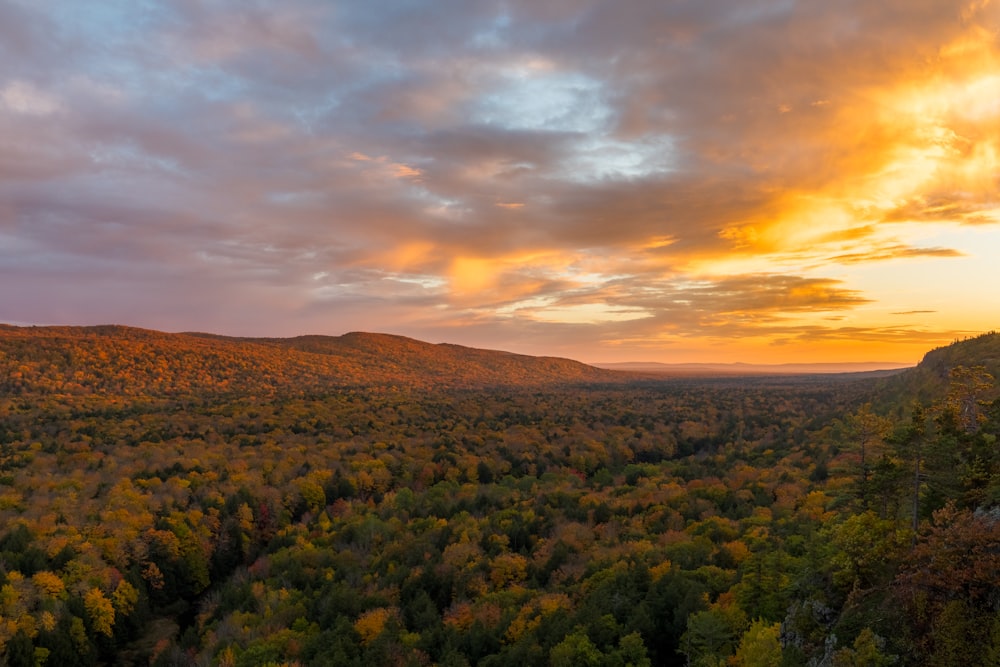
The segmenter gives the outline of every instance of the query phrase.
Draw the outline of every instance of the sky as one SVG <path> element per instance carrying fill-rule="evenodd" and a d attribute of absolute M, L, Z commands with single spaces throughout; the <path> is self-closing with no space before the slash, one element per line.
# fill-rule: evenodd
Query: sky
<path fill-rule="evenodd" d="M 0 322 L 23 325 L 117 323 L 168 331 L 201 331 L 240 336 L 287 336 L 368 331 L 586 361 L 751 362 L 918 361 L 926 350 L 998 327 L 1000 320 L 1000 0 L 284 0 L 0 0 Z"/>

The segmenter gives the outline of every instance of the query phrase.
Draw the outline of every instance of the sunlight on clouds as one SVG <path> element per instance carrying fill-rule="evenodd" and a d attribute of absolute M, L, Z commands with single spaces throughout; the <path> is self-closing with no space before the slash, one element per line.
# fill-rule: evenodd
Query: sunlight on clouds
<path fill-rule="evenodd" d="M 844 259 L 873 261 L 921 255 L 956 256 L 961 254 L 941 245 L 923 249 L 912 246 L 916 238 L 911 231 L 883 224 L 908 222 L 994 223 L 1000 219 L 1000 77 L 995 35 L 977 29 L 941 49 L 940 61 L 916 71 L 911 79 L 866 92 L 869 104 L 843 110 L 828 141 L 844 158 L 843 168 L 813 190 L 791 190 L 775 197 L 769 206 L 747 219 L 724 226 L 718 236 L 730 243 L 725 253 L 691 257 L 687 267 L 695 273 L 705 275 L 757 271 L 767 264 L 816 268 L 824 263 L 839 265 Z M 857 137 L 876 137 L 854 148 Z"/>
<path fill-rule="evenodd" d="M 348 159 L 361 165 L 370 165 L 366 168 L 379 175 L 400 180 L 419 181 L 423 174 L 422 170 L 402 162 L 393 161 L 387 156 L 374 157 L 356 151 L 347 155 Z"/>
<path fill-rule="evenodd" d="M 500 269 L 499 262 L 484 258 L 460 257 L 452 261 L 449 273 L 449 280 L 453 293 L 459 296 L 480 293 L 495 286 Z"/>
<path fill-rule="evenodd" d="M 463 300 L 504 300 L 509 301 L 523 299 L 539 286 L 541 276 L 554 277 L 565 271 L 572 260 L 571 256 L 548 250 L 530 250 L 503 256 L 491 257 L 459 256 L 451 261 L 447 273 L 452 295 Z"/>
<path fill-rule="evenodd" d="M 948 233 L 958 223 L 999 221 L 996 199 L 1000 149 L 1000 80 L 991 47 L 970 37 L 941 50 L 941 63 L 922 66 L 912 79 L 855 91 L 852 103 L 819 94 L 770 107 L 790 123 L 808 122 L 808 113 L 830 114 L 811 136 L 827 164 L 816 162 L 817 174 L 798 174 L 793 147 L 770 163 L 763 157 L 758 203 L 730 211 L 731 219 L 713 219 L 720 243 L 690 243 L 683 226 L 601 247 L 544 247 L 495 255 L 473 245 L 445 250 L 428 242 L 407 242 L 374 258 L 386 271 L 382 280 L 446 299 L 435 305 L 443 326 L 468 316 L 481 323 L 595 326 L 618 334 L 601 341 L 605 347 L 626 346 L 658 355 L 671 348 L 718 360 L 785 361 L 793 350 L 797 358 L 910 360 L 948 331 L 983 328 L 982 317 L 958 317 L 957 306 L 974 313 L 976 302 L 997 313 L 1000 305 L 993 297 L 977 297 L 967 284 L 991 270 L 978 255 L 967 262 L 969 239 Z M 605 83 L 543 61 L 500 66 L 491 71 L 499 82 L 482 101 L 472 121 L 516 131 L 581 133 L 547 176 L 577 186 L 662 176 L 674 168 L 674 139 L 659 133 L 628 141 L 615 138 Z M 425 172 L 382 149 L 349 155 L 358 168 L 385 178 L 419 181 L 423 215 L 474 226 L 477 208 L 470 198 L 436 187 L 437 168 Z M 486 207 L 512 212 L 545 211 L 544 199 L 493 187 L 518 171 L 540 169 L 539 164 L 520 164 L 521 158 L 486 153 L 457 163 L 453 173 L 464 185 L 484 188 Z M 997 241 L 992 230 L 980 236 L 979 251 Z M 531 219 L 520 215 L 503 217 L 504 225 Z M 941 278 L 928 285 L 927 272 L 940 271 Z M 960 256 L 964 269 L 951 269 Z"/>
<path fill-rule="evenodd" d="M 994 35 L 978 30 L 941 50 L 941 67 L 945 76 L 905 83 L 882 93 L 880 100 L 885 111 L 882 123 L 898 129 L 902 136 L 886 169 L 874 179 L 873 194 L 885 210 L 899 205 L 902 201 L 936 191 L 944 192 L 954 198 L 976 200 L 995 210 L 1000 207 L 997 197 L 998 175 L 1000 171 L 1000 76 L 996 73 L 1000 67 Z M 953 221 L 962 222 L 963 218 L 959 213 Z"/>
<path fill-rule="evenodd" d="M 148 276 L 191 276 L 205 301 L 251 303 L 269 290 L 283 297 L 246 311 L 247 335 L 363 326 L 423 337 L 466 326 L 452 342 L 498 346 L 530 339 L 533 352 L 554 348 L 597 360 L 600 340 L 663 361 L 678 353 L 713 360 L 906 357 L 958 331 L 995 328 L 1000 294 L 990 283 L 1000 251 L 1000 50 L 997 0 L 873 3 L 725 2 L 642 2 L 627 11 L 593 2 L 405 3 L 379 9 L 360 3 L 293 2 L 271 11 L 235 3 L 16 3 L 52 29 L 5 24 L 8 77 L 0 81 L 3 244 L 14 266 L 46 267 L 11 275 L 10 285 L 45 284 L 29 304 L 39 312 L 87 313 L 64 288 L 70 266 L 90 266 L 120 287 L 112 294 L 82 273 L 73 274 L 104 303 L 133 303 L 128 291 Z M 237 326 L 209 310 L 208 319 L 185 327 Z M 184 318 L 146 299 L 151 316 Z M 162 290 L 190 291 L 180 277 Z M 143 270 L 121 272 L 126 259 Z"/>
<path fill-rule="evenodd" d="M 885 168 L 872 176 L 868 192 L 861 195 L 858 201 L 883 212 L 889 212 L 913 200 L 938 193 L 957 201 L 970 200 L 989 201 L 995 194 L 998 164 L 998 131 L 975 140 L 960 135 L 940 121 L 936 124 L 933 119 L 918 112 L 909 112 L 914 124 L 909 145 L 897 146 Z M 963 222 L 962 215 L 954 217 L 954 222 Z M 1000 96 L 1000 85 L 997 85 L 996 95 Z M 938 212 L 944 212 L 948 208 L 942 207 Z"/>
<path fill-rule="evenodd" d="M 435 246 L 427 241 L 415 241 L 411 242 L 405 242 L 395 247 L 386 249 L 385 251 L 376 253 L 367 261 L 374 266 L 379 266 L 395 272 L 408 272 L 422 266 L 433 258 L 435 251 Z"/>
<path fill-rule="evenodd" d="M 0 92 L 0 102 L 8 109 L 20 114 L 42 116 L 46 116 L 58 110 L 60 105 L 57 97 L 46 92 L 30 82 L 15 80 L 6 85 Z"/>
<path fill-rule="evenodd" d="M 532 165 L 525 163 L 514 163 L 506 159 L 482 159 L 459 166 L 459 173 L 463 179 L 471 183 L 490 184 L 497 179 L 501 179 L 519 170 L 531 169 Z"/>
<path fill-rule="evenodd" d="M 397 274 L 384 277 L 387 280 L 393 280 L 400 283 L 410 284 L 418 286 L 426 290 L 432 291 L 436 291 L 447 286 L 447 281 L 437 276 L 429 275 L 408 275 Z"/>
<path fill-rule="evenodd" d="M 692 278 L 710 278 L 719 276 L 764 273 L 774 269 L 777 264 L 797 264 L 800 258 L 787 252 L 780 254 L 761 252 L 740 251 L 752 249 L 757 241 L 757 229 L 753 227 L 745 227 L 728 233 L 722 237 L 739 244 L 737 248 L 725 254 L 715 253 L 687 257 L 678 268 Z M 735 240 L 735 234 L 739 234 L 739 240 Z"/>
<path fill-rule="evenodd" d="M 539 296 L 522 299 L 517 301 L 497 308 L 494 311 L 498 316 L 505 317 L 517 316 L 523 312 L 530 312 L 534 310 L 547 308 L 553 304 L 556 297 L 550 296 Z"/>
<path fill-rule="evenodd" d="M 723 229 L 718 236 L 732 242 L 736 251 L 746 250 L 754 254 L 801 250 L 811 248 L 829 234 L 848 230 L 856 225 L 856 219 L 846 207 L 844 202 L 817 194 L 803 193 L 790 193 L 779 198 L 774 206 L 781 213 L 772 217 L 761 216 L 758 220 Z"/>
<path fill-rule="evenodd" d="M 390 168 L 393 175 L 397 178 L 410 179 L 419 177 L 423 174 L 421 170 L 402 163 L 391 163 Z"/>
<path fill-rule="evenodd" d="M 643 242 L 639 247 L 643 250 L 659 250 L 673 245 L 678 241 L 674 236 L 660 236 L 652 237 Z"/>
<path fill-rule="evenodd" d="M 651 312 L 641 309 L 629 309 L 611 306 L 604 303 L 588 303 L 568 306 L 545 307 L 532 310 L 528 317 L 537 321 L 553 323 L 574 324 L 597 324 L 607 322 L 622 322 L 648 318 L 654 316 Z"/>
<path fill-rule="evenodd" d="M 947 156 L 947 147 L 938 142 L 931 142 L 930 146 L 916 147 L 901 147 L 895 151 L 894 159 L 881 171 L 872 177 L 872 185 L 865 198 L 859 197 L 858 203 L 874 209 L 890 210 L 904 202 L 916 193 L 936 175 L 942 159 Z M 915 135 L 927 137 L 928 132 L 920 132 Z"/>

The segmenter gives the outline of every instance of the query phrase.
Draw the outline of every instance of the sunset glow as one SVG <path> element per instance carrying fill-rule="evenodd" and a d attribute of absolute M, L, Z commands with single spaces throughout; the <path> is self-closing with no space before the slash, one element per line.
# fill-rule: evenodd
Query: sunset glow
<path fill-rule="evenodd" d="M 238 336 L 287 336 L 362 330 L 587 361 L 736 362 L 917 361 L 927 349 L 999 326 L 1000 308 L 1000 3 L 987 1 L 789 2 L 406 2 L 167 3 L 84 3 L 53 1 L 0 3 L 0 321 L 17 324 L 127 324 L 170 331 L 198 330 Z"/>

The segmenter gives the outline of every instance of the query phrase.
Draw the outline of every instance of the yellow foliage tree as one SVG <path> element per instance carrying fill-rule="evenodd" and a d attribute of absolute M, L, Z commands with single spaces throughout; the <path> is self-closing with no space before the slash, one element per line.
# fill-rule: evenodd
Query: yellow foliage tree
<path fill-rule="evenodd" d="M 252 534 L 255 524 L 255 519 L 253 511 L 248 504 L 244 502 L 239 507 L 236 514 L 241 529 L 248 534 Z"/>
<path fill-rule="evenodd" d="M 232 648 L 228 646 L 219 653 L 218 658 L 218 663 L 219 667 L 235 667 L 236 663 L 236 655 Z"/>
<path fill-rule="evenodd" d="M 386 623 L 393 615 L 393 610 L 385 607 L 379 607 L 365 612 L 361 614 L 354 624 L 354 628 L 361 638 L 362 644 L 367 645 L 373 641 L 384 631 Z"/>
<path fill-rule="evenodd" d="M 59 576 L 50 571 L 44 570 L 36 573 L 32 576 L 32 580 L 37 589 L 45 596 L 54 599 L 62 597 L 65 592 L 65 585 Z"/>
<path fill-rule="evenodd" d="M 45 631 L 50 632 L 54 630 L 57 624 L 57 621 L 54 615 L 50 612 L 46 610 L 41 613 L 39 619 L 41 626 Z"/>
<path fill-rule="evenodd" d="M 490 579 L 494 586 L 498 588 L 511 584 L 521 582 L 525 579 L 527 571 L 527 562 L 525 558 L 519 554 L 511 553 L 507 552 L 499 555 L 491 561 Z"/>
<path fill-rule="evenodd" d="M 769 624 L 762 620 L 755 620 L 743 635 L 734 656 L 729 657 L 729 664 L 733 667 L 780 667 L 782 660 L 782 650 L 779 640 L 780 623 Z"/>
<path fill-rule="evenodd" d="M 109 600 L 99 588 L 92 588 L 84 595 L 84 600 L 85 608 L 90 618 L 95 631 L 110 637 L 112 635 L 115 616 L 115 609 L 111 600 Z"/>
<path fill-rule="evenodd" d="M 139 597 L 138 590 L 126 580 L 121 580 L 112 595 L 112 601 L 115 612 L 120 615 L 127 616 L 132 613 Z"/>

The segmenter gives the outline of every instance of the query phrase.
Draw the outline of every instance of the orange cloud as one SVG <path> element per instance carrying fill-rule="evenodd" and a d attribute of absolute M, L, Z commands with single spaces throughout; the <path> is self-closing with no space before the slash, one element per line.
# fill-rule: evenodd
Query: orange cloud
<path fill-rule="evenodd" d="M 452 291 L 457 295 L 461 296 L 479 294 L 496 286 L 499 273 L 502 269 L 501 262 L 484 258 L 460 257 L 452 261 L 449 271 L 449 278 Z"/>

